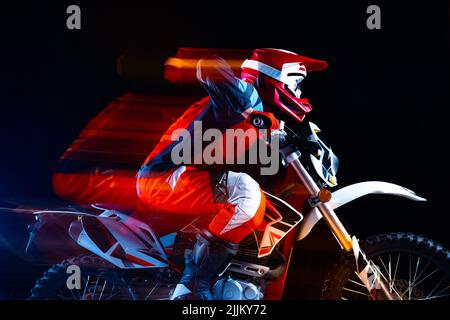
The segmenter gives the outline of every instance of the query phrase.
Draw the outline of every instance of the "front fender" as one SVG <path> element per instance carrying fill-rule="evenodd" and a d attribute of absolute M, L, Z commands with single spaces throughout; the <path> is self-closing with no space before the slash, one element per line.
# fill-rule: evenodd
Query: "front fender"
<path fill-rule="evenodd" d="M 390 183 L 378 181 L 368 181 L 350 185 L 340 189 L 332 193 L 332 198 L 329 203 L 333 209 L 339 208 L 341 206 L 358 198 L 371 194 L 387 194 L 402 197 L 416 201 L 426 201 L 426 199 L 417 195 L 412 191 L 404 187 Z M 323 217 L 317 207 L 313 207 L 304 215 L 304 219 L 300 229 L 299 235 L 297 240 L 301 240 L 307 236 L 315 225 Z"/>

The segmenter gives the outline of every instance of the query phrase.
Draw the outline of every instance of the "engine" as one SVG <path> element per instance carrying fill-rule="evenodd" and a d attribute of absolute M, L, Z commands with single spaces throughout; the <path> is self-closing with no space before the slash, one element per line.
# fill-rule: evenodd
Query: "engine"
<path fill-rule="evenodd" d="M 247 281 L 240 280 L 236 280 L 228 276 L 218 280 L 213 287 L 212 293 L 215 300 L 261 300 L 264 295 L 261 286 L 255 284 Z"/>

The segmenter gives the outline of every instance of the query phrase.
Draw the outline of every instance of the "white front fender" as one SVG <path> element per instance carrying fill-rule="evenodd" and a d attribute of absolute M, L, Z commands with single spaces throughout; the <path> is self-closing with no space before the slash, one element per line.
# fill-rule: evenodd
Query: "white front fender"
<path fill-rule="evenodd" d="M 332 193 L 332 199 L 330 200 L 330 204 L 333 209 L 339 208 L 341 206 L 356 199 L 369 194 L 386 194 L 398 196 L 417 201 L 426 201 L 426 199 L 417 195 L 412 191 L 404 187 L 390 183 L 378 181 L 368 181 L 350 185 L 340 189 Z M 314 207 L 304 215 L 304 217 L 297 240 L 300 240 L 306 237 L 310 232 L 314 226 L 322 217 L 320 212 L 317 207 Z"/>

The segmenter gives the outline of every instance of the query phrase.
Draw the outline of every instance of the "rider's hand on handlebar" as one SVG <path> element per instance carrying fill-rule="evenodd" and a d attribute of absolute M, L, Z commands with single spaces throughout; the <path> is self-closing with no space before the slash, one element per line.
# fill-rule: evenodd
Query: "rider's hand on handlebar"
<path fill-rule="evenodd" d="M 280 123 L 275 117 L 272 113 L 268 112 L 253 111 L 247 119 L 248 122 L 255 127 L 259 129 L 267 129 L 269 134 L 274 130 L 280 130 Z"/>

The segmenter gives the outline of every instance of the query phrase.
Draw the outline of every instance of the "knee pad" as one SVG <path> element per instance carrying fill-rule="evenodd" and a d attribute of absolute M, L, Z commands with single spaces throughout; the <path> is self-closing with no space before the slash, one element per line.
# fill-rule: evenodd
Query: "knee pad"
<path fill-rule="evenodd" d="M 227 181 L 228 203 L 235 205 L 235 211 L 236 219 L 241 221 L 244 223 L 252 219 L 257 212 L 263 199 L 263 195 L 259 185 L 252 177 L 245 173 L 240 173 L 229 171 L 228 174 Z"/>

